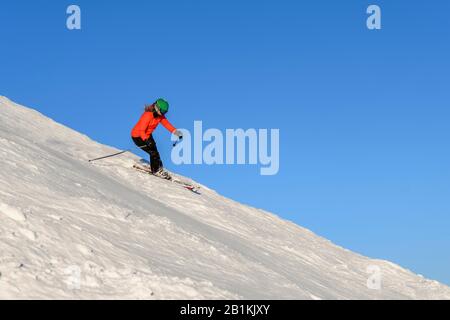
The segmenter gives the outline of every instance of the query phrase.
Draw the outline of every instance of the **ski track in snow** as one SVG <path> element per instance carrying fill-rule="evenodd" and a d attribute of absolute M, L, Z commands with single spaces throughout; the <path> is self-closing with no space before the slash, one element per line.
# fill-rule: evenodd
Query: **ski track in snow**
<path fill-rule="evenodd" d="M 130 153 L 91 164 L 87 160 L 104 154 L 115 153 L 116 149 L 96 143 L 87 137 L 57 123 L 37 112 L 0 97 L 0 159 L 2 167 L 0 174 L 0 299 L 53 299 L 317 299 L 450 299 L 450 288 L 435 281 L 426 279 L 387 261 L 370 259 L 337 246 L 307 230 L 267 212 L 249 207 L 223 197 L 203 185 L 199 196 L 170 182 L 137 172 L 131 166 L 140 159 Z M 367 266 L 381 267 L 382 290 L 372 290 L 367 288 Z"/>

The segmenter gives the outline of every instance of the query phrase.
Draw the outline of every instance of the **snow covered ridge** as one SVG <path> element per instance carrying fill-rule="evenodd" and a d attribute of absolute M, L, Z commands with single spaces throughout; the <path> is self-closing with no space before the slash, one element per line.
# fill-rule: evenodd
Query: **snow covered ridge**
<path fill-rule="evenodd" d="M 339 247 L 305 229 L 269 213 L 234 202 L 205 187 L 200 196 L 166 181 L 137 172 L 131 167 L 139 157 L 127 154 L 90 165 L 87 160 L 116 150 L 98 143 L 31 110 L 0 96 L 0 298 L 75 299 L 243 299 L 450 299 L 450 288 L 435 281 L 428 280 L 389 262 L 369 259 Z"/>

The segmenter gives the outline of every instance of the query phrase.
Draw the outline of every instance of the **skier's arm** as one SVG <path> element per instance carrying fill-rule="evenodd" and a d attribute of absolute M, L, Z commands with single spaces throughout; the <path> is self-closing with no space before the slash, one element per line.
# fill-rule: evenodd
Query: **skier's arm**
<path fill-rule="evenodd" d="M 174 133 L 176 130 L 176 128 L 164 117 L 161 121 L 161 123 L 170 133 Z"/>

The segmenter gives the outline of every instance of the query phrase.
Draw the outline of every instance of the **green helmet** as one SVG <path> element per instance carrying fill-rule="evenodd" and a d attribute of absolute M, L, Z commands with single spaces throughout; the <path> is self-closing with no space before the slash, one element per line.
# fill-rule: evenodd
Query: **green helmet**
<path fill-rule="evenodd" d="M 168 112 L 169 108 L 169 103 L 163 99 L 158 99 L 155 104 L 157 105 L 162 114 L 166 114 Z"/>

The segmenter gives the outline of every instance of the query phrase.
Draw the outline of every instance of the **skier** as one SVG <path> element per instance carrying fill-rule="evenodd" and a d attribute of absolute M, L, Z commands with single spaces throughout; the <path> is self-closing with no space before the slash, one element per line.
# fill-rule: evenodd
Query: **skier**
<path fill-rule="evenodd" d="M 163 169 L 163 165 L 154 139 L 152 135 L 153 132 L 160 123 L 170 132 L 175 135 L 180 139 L 182 139 L 182 133 L 178 130 L 166 119 L 165 115 L 169 109 L 169 103 L 163 99 L 158 99 L 155 103 L 146 106 L 143 114 L 138 122 L 131 131 L 131 137 L 135 144 L 150 155 L 150 167 L 153 174 L 162 178 L 170 180 L 171 178 L 169 174 Z"/>

